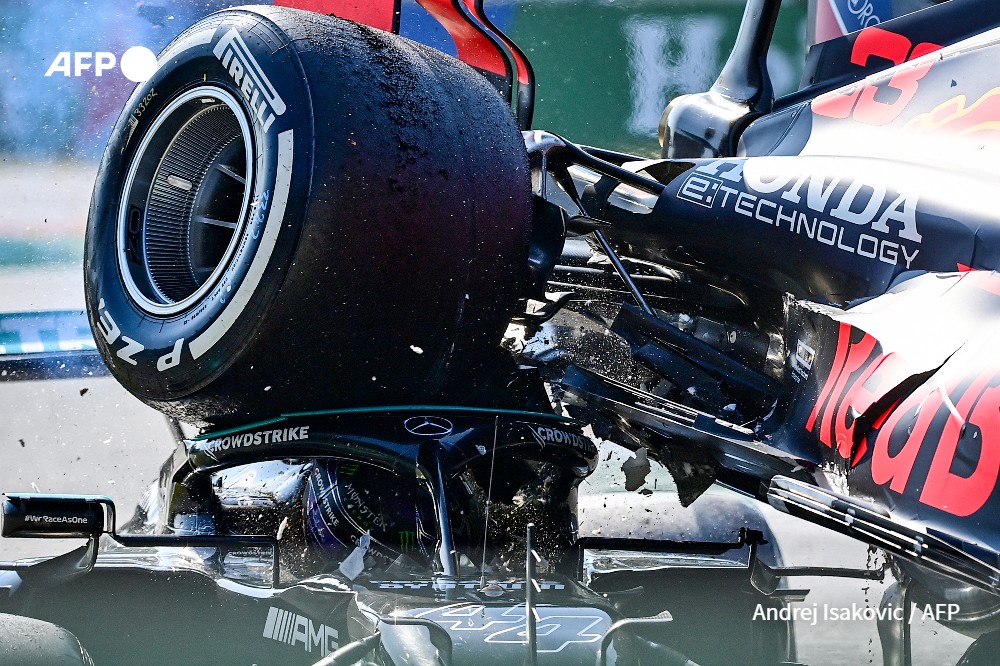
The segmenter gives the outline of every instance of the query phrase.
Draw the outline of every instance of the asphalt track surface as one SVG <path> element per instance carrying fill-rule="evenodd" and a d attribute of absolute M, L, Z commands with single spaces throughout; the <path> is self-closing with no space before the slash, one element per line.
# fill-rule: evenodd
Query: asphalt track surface
<path fill-rule="evenodd" d="M 115 500 L 121 520 L 128 516 L 145 488 L 155 480 L 160 466 L 174 447 L 165 419 L 130 395 L 108 376 L 48 381 L 0 382 L 0 491 L 106 494 Z M 796 626 L 800 662 L 808 664 L 881 664 L 881 651 L 874 621 L 819 621 L 814 626 L 799 621 Z M 788 565 L 865 567 L 869 555 L 864 545 L 764 507 Z M 0 272 L 0 311 L 82 307 L 79 269 Z M 888 583 L 798 577 L 787 582 L 789 587 L 811 589 L 805 604 L 831 608 L 876 607 Z M 955 664 L 971 640 L 935 623 L 918 619 L 912 626 L 914 665 Z M 0 559 L 7 560 L 60 552 L 79 544 L 75 542 L 6 539 L 0 542 Z M 621 476 L 622 454 L 616 452 L 598 473 L 613 482 Z M 675 501 L 669 494 L 657 489 L 650 495 L 635 494 L 635 502 L 655 505 Z M 724 591 L 713 591 L 719 602 L 725 604 Z M 663 472 L 654 471 L 647 483 Z"/>

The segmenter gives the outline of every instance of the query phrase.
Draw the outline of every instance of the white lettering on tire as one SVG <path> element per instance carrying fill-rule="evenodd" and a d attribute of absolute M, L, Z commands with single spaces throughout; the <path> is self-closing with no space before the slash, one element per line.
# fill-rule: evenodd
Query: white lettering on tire
<path fill-rule="evenodd" d="M 113 344 L 117 340 L 120 335 L 120 329 L 111 316 L 105 309 L 105 302 L 103 298 L 99 300 L 98 309 L 99 314 L 97 322 L 97 327 L 109 345 Z"/>
<path fill-rule="evenodd" d="M 282 115 L 286 109 L 286 105 L 235 28 L 231 28 L 215 46 L 213 52 L 240 90 L 253 112 L 251 115 L 263 133 L 267 132 L 276 117 Z"/>
<path fill-rule="evenodd" d="M 115 355 L 131 365 L 137 365 L 137 361 L 132 356 L 144 350 L 145 346 L 132 338 L 122 335 L 119 327 L 107 311 L 104 299 L 99 299 L 98 308 L 97 328 L 105 339 L 110 348 L 119 338 L 126 344 Z"/>
<path fill-rule="evenodd" d="M 179 364 L 184 341 L 184 338 L 180 338 L 175 343 L 171 351 L 168 353 L 160 357 L 157 361 L 157 369 L 159 372 L 163 372 L 174 367 Z"/>
<path fill-rule="evenodd" d="M 122 341 L 126 343 L 126 346 L 119 350 L 116 355 L 123 360 L 132 365 L 137 365 L 137 361 L 133 357 L 136 353 L 143 351 L 145 348 L 143 344 L 127 336 L 122 336 Z"/>

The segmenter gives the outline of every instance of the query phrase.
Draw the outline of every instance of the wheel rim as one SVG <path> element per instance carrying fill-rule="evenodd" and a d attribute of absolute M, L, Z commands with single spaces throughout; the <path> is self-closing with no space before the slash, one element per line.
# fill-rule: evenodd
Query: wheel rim
<path fill-rule="evenodd" d="M 129 169 L 119 212 L 117 242 L 119 271 L 129 296 L 137 306 L 150 314 L 164 316 L 176 315 L 198 303 L 217 283 L 230 264 L 246 226 L 253 184 L 252 136 L 247 116 L 233 96 L 218 88 L 204 86 L 191 90 L 176 99 L 156 118 L 139 147 Z"/>

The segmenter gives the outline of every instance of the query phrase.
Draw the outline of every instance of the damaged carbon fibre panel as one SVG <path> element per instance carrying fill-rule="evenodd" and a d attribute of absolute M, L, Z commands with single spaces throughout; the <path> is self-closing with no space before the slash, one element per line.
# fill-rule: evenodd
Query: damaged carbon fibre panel
<path fill-rule="evenodd" d="M 999 551 L 1000 541 L 989 519 L 1000 507 L 997 483 L 1000 472 L 1000 371 L 991 352 L 1000 324 L 1000 280 L 995 272 L 968 271 L 950 274 L 930 274 L 914 277 L 883 295 L 853 308 L 812 329 L 823 332 L 819 338 L 802 335 L 798 340 L 817 350 L 816 368 L 797 390 L 785 425 L 772 437 L 778 448 L 787 448 L 792 441 L 809 442 L 819 451 L 833 484 L 857 497 L 889 508 L 893 517 L 947 533 L 956 540 Z"/>
<path fill-rule="evenodd" d="M 570 367 L 562 381 L 566 404 L 629 435 L 661 460 L 711 461 L 717 481 L 794 514 L 863 540 L 940 573 L 993 592 L 1000 592 L 1000 542 L 992 518 L 1000 509 L 1000 369 L 990 351 L 1000 329 L 1000 277 L 994 272 L 966 271 L 948 274 L 919 274 L 904 280 L 885 294 L 844 310 L 791 299 L 786 303 L 787 373 L 784 392 L 766 419 L 746 428 L 592 372 Z"/>

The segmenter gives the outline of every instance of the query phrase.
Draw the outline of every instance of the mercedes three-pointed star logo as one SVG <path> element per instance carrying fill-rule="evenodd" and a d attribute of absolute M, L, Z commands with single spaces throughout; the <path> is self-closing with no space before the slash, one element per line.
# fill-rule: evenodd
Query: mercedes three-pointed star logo
<path fill-rule="evenodd" d="M 403 426 L 410 433 L 418 436 L 435 437 L 442 437 L 451 433 L 454 428 L 453 424 L 448 420 L 440 417 L 430 416 L 415 416 L 405 420 Z"/>

